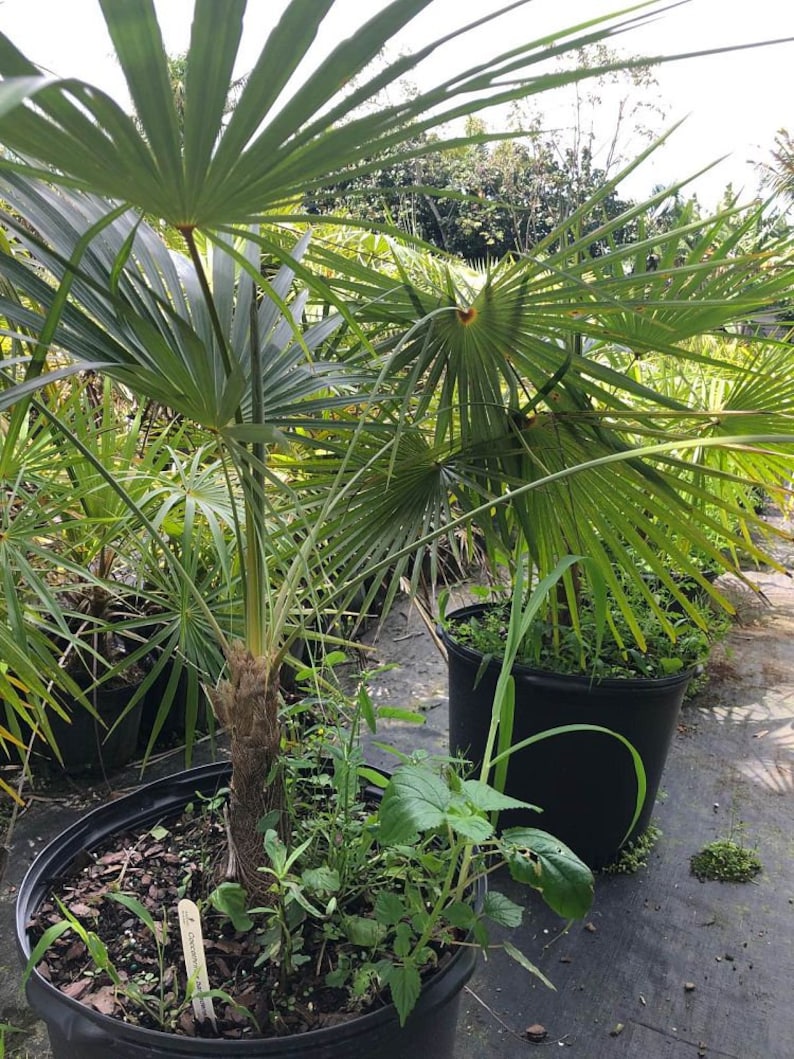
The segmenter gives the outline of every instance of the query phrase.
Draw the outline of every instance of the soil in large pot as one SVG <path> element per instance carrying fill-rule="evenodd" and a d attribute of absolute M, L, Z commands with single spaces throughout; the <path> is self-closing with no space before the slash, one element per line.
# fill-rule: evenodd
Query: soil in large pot
<path fill-rule="evenodd" d="M 82 985 L 83 993 L 94 991 L 94 1007 L 77 1000 L 81 985 L 71 988 L 72 996 L 66 995 L 35 971 L 26 985 L 29 1004 L 47 1022 L 54 1059 L 157 1059 L 169 1056 L 223 1056 L 280 1057 L 312 1055 L 318 1059 L 399 1059 L 420 1049 L 441 1059 L 452 1059 L 460 992 L 473 971 L 477 949 L 462 946 L 443 959 L 439 970 L 425 981 L 419 1001 L 402 1029 L 391 1004 L 345 1020 L 335 1018 L 333 1008 L 319 1021 L 321 1028 L 279 1037 L 244 1039 L 239 1025 L 225 1013 L 223 1025 L 224 1039 L 205 1039 L 189 1012 L 186 1016 L 185 1035 L 161 1032 L 143 1025 L 132 1025 L 105 1013 L 114 1002 L 90 981 Z M 68 829 L 41 853 L 22 882 L 18 898 L 16 923 L 18 951 L 25 962 L 30 954 L 29 925 L 33 919 L 46 920 L 48 896 L 53 880 L 68 877 L 79 863 L 89 862 L 107 891 L 123 875 L 147 873 L 144 883 L 155 888 L 155 905 L 174 903 L 202 862 L 195 850 L 171 850 L 166 836 L 155 825 L 166 823 L 168 831 L 176 830 L 172 818 L 199 793 L 207 798 L 229 781 L 228 765 L 206 766 L 151 784 L 113 804 L 102 806 Z M 235 964 L 241 943 L 238 936 L 211 937 L 206 930 L 208 960 Z M 138 966 L 134 943 L 124 955 L 124 938 L 136 939 L 137 925 L 122 907 L 117 931 L 127 971 Z M 80 890 L 67 898 L 91 923 L 89 898 Z M 254 988 L 247 1001 L 250 1007 L 268 1003 Z M 157 868 L 157 859 L 172 863 L 170 875 L 161 876 Z M 298 994 L 296 1004 L 306 1003 Z"/>
<path fill-rule="evenodd" d="M 517 665 L 513 668 L 516 696 L 513 744 L 554 727 L 572 724 L 594 724 L 621 734 L 636 748 L 644 764 L 647 788 L 641 815 L 628 834 L 637 803 L 638 785 L 635 766 L 627 748 L 610 734 L 579 732 L 560 734 L 516 752 L 509 761 L 506 793 L 542 808 L 542 814 L 512 809 L 500 821 L 505 826 L 538 826 L 556 835 L 594 870 L 614 862 L 624 844 L 635 839 L 648 827 L 683 698 L 693 670 L 658 679 L 605 679 L 595 683 L 587 676 L 559 676 Z M 482 669 L 483 656 L 441 631 L 448 652 L 450 749 L 480 765 L 485 747 L 501 661 L 493 659 Z M 457 610 L 449 619 L 461 618 L 478 607 Z"/>

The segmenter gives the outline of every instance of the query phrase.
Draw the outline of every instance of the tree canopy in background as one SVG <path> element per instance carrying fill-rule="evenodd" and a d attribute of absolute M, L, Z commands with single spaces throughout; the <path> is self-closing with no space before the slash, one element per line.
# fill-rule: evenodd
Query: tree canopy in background
<path fill-rule="evenodd" d="M 537 246 L 553 253 L 561 247 L 555 234 L 580 207 L 604 189 L 626 160 L 659 136 L 664 113 L 652 91 L 657 84 L 651 66 L 606 72 L 585 86 L 568 86 L 549 112 L 513 105 L 506 136 L 495 136 L 482 117 L 469 117 L 465 126 L 466 146 L 442 149 L 434 132 L 424 132 L 413 140 L 418 156 L 398 162 L 384 154 L 381 165 L 364 174 L 343 175 L 316 195 L 308 205 L 317 214 L 343 216 L 368 224 L 397 224 L 405 233 L 470 262 L 532 252 Z M 571 237 L 578 238 L 623 214 L 632 203 L 615 188 L 604 193 L 599 209 Z M 616 54 L 602 43 L 578 50 L 577 61 L 581 69 L 600 68 L 616 60 Z M 611 240 L 619 245 L 638 237 L 636 223 L 612 231 Z M 595 239 L 589 251 L 598 257 L 609 248 L 603 240 Z M 440 149 L 431 150 L 436 138 Z"/>
<path fill-rule="evenodd" d="M 483 144 L 436 152 L 394 164 L 386 157 L 380 169 L 334 183 L 312 201 L 311 208 L 320 214 L 347 215 L 356 220 L 375 224 L 397 223 L 403 231 L 467 261 L 502 257 L 508 253 L 526 253 L 543 241 L 592 194 L 606 183 L 607 174 L 595 165 L 587 147 L 577 158 L 569 147 L 560 158 L 553 144 L 539 135 L 525 142 L 507 141 L 490 146 Z M 627 205 L 613 190 L 603 201 L 601 216 L 588 219 L 589 231 L 623 213 Z M 636 232 L 619 230 L 615 237 L 622 242 L 630 240 Z M 591 252 L 598 254 L 605 248 L 596 241 Z M 469 131 L 476 133 L 475 122 L 469 122 Z M 559 249 L 556 241 L 549 249 Z"/>

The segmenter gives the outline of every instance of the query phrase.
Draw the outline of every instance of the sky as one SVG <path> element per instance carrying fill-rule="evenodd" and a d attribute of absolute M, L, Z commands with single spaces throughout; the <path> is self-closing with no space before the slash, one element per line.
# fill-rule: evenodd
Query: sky
<path fill-rule="evenodd" d="M 683 118 L 685 123 L 626 183 L 622 190 L 636 198 L 651 194 L 653 187 L 688 178 L 723 156 L 728 158 L 686 186 L 686 193 L 695 193 L 703 207 L 715 206 L 728 182 L 747 199 L 757 190 L 756 163 L 768 160 L 778 128 L 794 129 L 794 97 L 791 83 L 794 66 L 794 42 L 682 61 L 656 67 L 657 86 L 634 98 L 662 107 L 665 116 L 653 118 L 659 133 Z M 123 80 L 114 61 L 97 0 L 0 0 L 0 28 L 32 61 L 59 75 L 80 77 L 124 100 Z M 629 55 L 673 54 L 794 36 L 794 4 L 781 0 L 688 0 L 620 38 L 619 49 Z M 531 0 L 529 4 L 450 46 L 418 82 L 420 87 L 441 71 L 472 64 L 522 39 L 531 40 L 628 5 L 617 0 Z M 443 35 L 463 22 L 504 6 L 507 0 L 435 0 L 401 37 L 394 54 Z M 284 0 L 250 0 L 240 66 L 251 63 Z M 168 50 L 174 54 L 186 49 L 192 0 L 156 0 Z M 328 21 L 325 45 L 354 32 L 364 13 L 375 12 L 386 0 L 338 0 Z M 596 114 L 596 145 L 610 142 L 619 103 L 626 94 L 626 87 L 602 92 L 597 107 L 584 110 L 586 123 Z M 558 138 L 573 123 L 571 90 L 562 100 L 535 96 L 535 103 Z M 505 116 L 498 114 L 488 119 L 494 128 Z M 225 0 L 215 0 L 221 18 Z"/>

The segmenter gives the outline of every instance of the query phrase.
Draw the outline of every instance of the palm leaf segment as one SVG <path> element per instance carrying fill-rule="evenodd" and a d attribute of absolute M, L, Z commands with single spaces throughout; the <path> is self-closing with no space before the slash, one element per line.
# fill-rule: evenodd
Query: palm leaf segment
<path fill-rule="evenodd" d="M 345 456 L 353 441 L 374 460 L 386 460 L 395 428 L 378 410 L 385 401 L 376 372 L 357 358 L 330 360 L 331 342 L 344 319 L 338 313 L 320 311 L 304 290 L 295 293 L 294 270 L 283 264 L 269 282 L 260 273 L 260 253 L 254 242 L 223 237 L 201 264 L 209 285 L 214 320 L 191 260 L 164 245 L 158 234 L 127 211 L 104 225 L 101 235 L 79 251 L 83 232 L 108 215 L 106 201 L 78 192 L 57 191 L 30 178 L 10 173 L 5 190 L 11 211 L 5 218 L 16 239 L 0 266 L 15 294 L 0 292 L 0 312 L 18 339 L 35 349 L 49 319 L 56 315 L 49 352 L 53 370 L 34 376 L 14 385 L 14 376 L 25 364 L 7 365 L 0 408 L 13 407 L 23 396 L 56 378 L 88 368 L 107 374 L 138 395 L 158 402 L 209 431 L 222 458 L 234 464 L 229 478 L 238 507 L 220 515 L 225 523 L 236 520 L 243 566 L 243 592 L 274 612 L 256 624 L 284 647 L 284 630 L 301 624 L 288 595 L 297 593 L 318 610 L 336 596 L 344 604 L 345 585 L 394 549 L 395 532 L 401 548 L 417 535 L 414 524 L 384 535 L 378 520 L 364 521 L 351 537 L 317 529 L 333 525 L 358 489 L 359 463 Z M 306 247 L 307 236 L 294 247 L 296 264 Z M 70 296 L 63 306 L 58 298 L 68 279 Z M 361 394 L 371 414 L 362 417 Z M 280 600 L 281 586 L 292 586 Z"/>
<path fill-rule="evenodd" d="M 269 286 L 269 298 L 258 298 L 258 255 L 252 243 L 241 243 L 236 249 L 242 265 L 227 252 L 214 253 L 210 276 L 216 296 L 212 299 L 222 328 L 222 340 L 213 328 L 205 298 L 189 259 L 167 248 L 157 233 L 128 212 L 112 221 L 73 264 L 82 233 L 107 215 L 107 202 L 92 196 L 53 191 L 45 185 L 9 174 L 5 193 L 17 216 L 9 218 L 21 252 L 4 256 L 3 273 L 29 299 L 26 306 L 6 297 L 3 302 L 3 313 L 20 328 L 34 335 L 42 332 L 47 309 L 54 305 L 54 292 L 70 277 L 71 298 L 64 308 L 53 337 L 53 345 L 75 358 L 75 371 L 89 367 L 109 372 L 120 382 L 211 430 L 242 434 L 252 421 L 251 311 L 260 341 L 259 355 L 268 381 L 260 422 L 276 427 L 296 406 L 333 382 L 327 365 L 312 363 L 305 353 L 323 344 L 338 325 L 340 317 L 328 316 L 294 336 L 307 299 L 305 294 L 285 305 L 295 274 L 286 266 Z M 6 405 L 18 397 L 19 390 L 8 390 L 2 399 Z M 294 249 L 298 260 L 305 249 L 305 240 Z M 47 232 L 49 243 L 32 233 Z"/>
<path fill-rule="evenodd" d="M 402 29 L 433 0 L 393 0 L 317 62 L 317 37 L 334 16 L 335 0 L 291 0 L 264 44 L 227 119 L 227 102 L 243 31 L 246 0 L 226 0 L 221 18 L 215 0 L 197 0 L 194 11 L 180 124 L 168 75 L 167 59 L 152 0 L 101 0 L 101 6 L 137 115 L 137 123 L 105 93 L 78 80 L 46 80 L 6 37 L 0 35 L 0 143 L 32 162 L 5 159 L 3 164 L 57 170 L 58 181 L 127 203 L 180 229 L 215 229 L 231 224 L 247 224 L 309 195 L 344 167 L 355 175 L 377 165 L 375 158 L 390 150 L 409 158 L 418 148 L 399 146 L 449 119 L 599 73 L 572 66 L 567 72 L 545 72 L 549 60 L 625 31 L 664 8 L 657 0 L 626 12 L 622 17 L 606 16 L 512 48 L 493 59 L 457 73 L 413 98 L 366 110 L 361 108 L 470 27 L 456 30 L 373 73 L 367 67 Z M 529 2 L 517 0 L 471 24 L 475 28 Z M 315 69 L 302 80 L 292 80 L 304 58 Z M 35 96 L 35 107 L 17 105 L 26 94 Z"/>
<path fill-rule="evenodd" d="M 731 363 L 689 340 L 705 331 L 719 333 L 781 297 L 791 249 L 780 245 L 769 258 L 738 250 L 739 237 L 757 219 L 728 213 L 702 225 L 706 234 L 682 254 L 680 230 L 653 243 L 668 268 L 646 272 L 647 245 L 624 246 L 596 259 L 566 238 L 558 251 L 476 272 L 458 264 L 445 266 L 397 248 L 393 279 L 360 273 L 343 281 L 348 295 L 355 291 L 366 303 L 362 312 L 385 330 L 382 349 L 411 396 L 414 430 L 401 444 L 405 487 L 416 502 L 418 466 L 426 467 L 425 488 L 434 480 L 439 504 L 453 496 L 464 511 L 476 510 L 486 535 L 501 549 L 520 532 L 539 571 L 549 570 L 569 552 L 595 556 L 606 580 L 621 598 L 616 567 L 660 569 L 674 591 L 669 568 L 699 575 L 697 564 L 707 557 L 718 562 L 725 541 L 745 547 L 762 525 L 746 503 L 749 481 L 786 495 L 793 407 L 786 374 Z M 717 415 L 707 387 L 681 392 L 664 386 L 662 366 L 686 377 L 734 379 Z M 383 478 L 396 488 L 398 458 Z M 668 451 L 643 454 L 643 448 L 665 442 Z M 420 317 L 427 323 L 409 332 L 410 320 Z M 780 354 L 766 352 L 766 361 L 777 364 Z M 725 447 L 711 448 L 707 439 L 718 438 Z M 510 504 L 497 503 L 508 491 Z"/>

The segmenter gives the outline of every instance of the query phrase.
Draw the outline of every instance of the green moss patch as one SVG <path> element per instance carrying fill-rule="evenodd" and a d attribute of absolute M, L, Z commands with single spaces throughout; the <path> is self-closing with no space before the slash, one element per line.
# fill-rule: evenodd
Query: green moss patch
<path fill-rule="evenodd" d="M 652 824 L 635 840 L 627 844 L 614 862 L 603 869 L 603 874 L 632 874 L 647 866 L 647 860 L 650 853 L 663 833 L 659 828 Z"/>
<path fill-rule="evenodd" d="M 721 839 L 711 843 L 698 853 L 693 855 L 690 860 L 691 871 L 700 881 L 749 882 L 762 871 L 762 864 L 755 850 L 749 849 L 729 839 Z"/>

